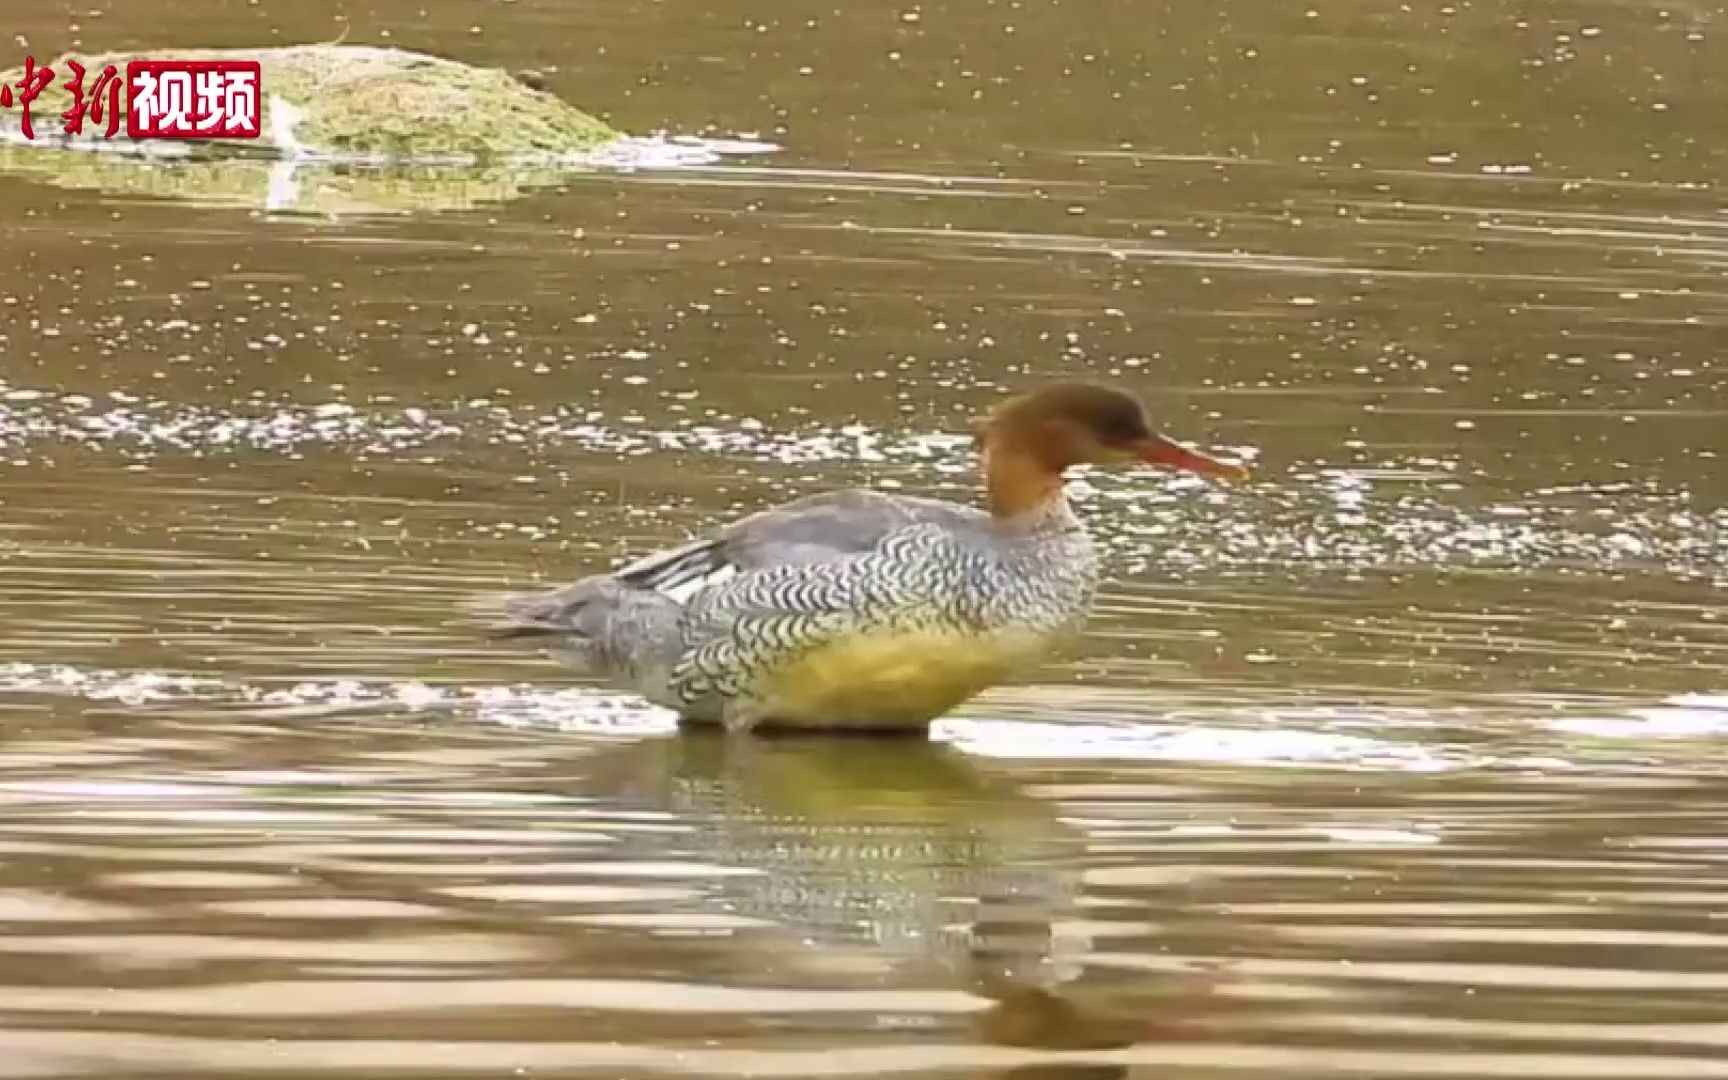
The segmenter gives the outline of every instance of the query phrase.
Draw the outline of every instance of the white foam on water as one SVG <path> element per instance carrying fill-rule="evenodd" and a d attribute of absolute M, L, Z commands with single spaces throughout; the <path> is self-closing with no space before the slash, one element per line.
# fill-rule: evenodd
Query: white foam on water
<path fill-rule="evenodd" d="M 1695 693 L 1675 696 L 1653 706 L 1627 708 L 1623 715 L 1571 716 L 1550 722 L 1556 732 L 1607 738 L 1655 739 L 1712 737 L 1728 734 L 1728 694 Z"/>
<path fill-rule="evenodd" d="M 1428 773 L 1487 768 L 1550 772 L 1573 767 L 1565 747 L 1530 746 L 1530 738 L 1548 734 L 1639 740 L 1717 737 L 1728 733 L 1728 695 L 1699 693 L 1553 718 L 1533 716 L 1513 730 L 1522 734 L 1515 749 L 1491 739 L 1479 745 L 1427 738 L 1424 733 L 1470 723 L 1454 709 L 1287 707 L 1174 709 L 1163 719 L 1090 722 L 974 717 L 949 717 L 932 724 L 931 738 L 984 758 L 1075 762 L 1162 761 L 1228 765 L 1314 767 Z M 126 671 L 47 663 L 0 663 L 0 695 L 54 695 L 143 709 L 199 702 L 269 719 L 317 721 L 347 714 L 442 716 L 504 727 L 602 737 L 662 736 L 678 731 L 676 714 L 628 695 L 587 687 L 549 688 L 532 684 L 442 685 L 416 680 L 309 679 L 287 684 L 267 684 L 158 671 Z M 1504 733 L 1507 717 L 1494 721 Z"/>
<path fill-rule="evenodd" d="M 1473 759 L 1416 744 L 1327 731 L 1313 724 L 1326 718 L 1289 716 L 1274 728 L 1224 726 L 1216 723 L 1170 724 L 1133 722 L 1099 724 L 1003 720 L 949 719 L 934 725 L 933 734 L 972 754 L 1000 759 L 1083 761 L 1177 761 L 1200 763 L 1311 766 L 1326 765 L 1427 772 L 1445 771 L 1481 763 Z"/>
<path fill-rule="evenodd" d="M 775 144 L 753 140 L 659 135 L 627 136 L 597 149 L 570 155 L 566 160 L 567 164 L 620 169 L 665 169 L 717 164 L 731 157 L 764 155 L 777 152 L 782 148 Z"/>
<path fill-rule="evenodd" d="M 254 714 L 273 719 L 322 719 L 351 712 L 466 715 L 486 723 L 596 734 L 655 734 L 676 730 L 676 716 L 630 696 L 576 688 L 549 690 L 527 685 L 442 686 L 415 680 L 373 681 L 350 679 L 309 679 L 285 685 L 268 685 L 159 672 L 80 668 L 67 664 L 0 663 L 0 693 L 70 696 L 93 702 L 114 702 L 133 707 L 187 703 L 239 706 Z"/>
<path fill-rule="evenodd" d="M 228 690 L 230 685 L 221 680 L 155 672 L 130 672 L 82 669 L 67 665 L 19 663 L 0 664 L 0 693 L 13 692 L 59 693 L 77 696 L 93 701 L 113 701 L 132 706 L 217 696 Z"/>

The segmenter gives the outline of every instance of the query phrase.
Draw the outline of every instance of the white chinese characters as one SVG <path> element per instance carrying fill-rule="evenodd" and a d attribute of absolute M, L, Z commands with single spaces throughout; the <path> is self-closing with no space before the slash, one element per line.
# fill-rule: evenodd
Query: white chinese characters
<path fill-rule="evenodd" d="M 261 131 L 259 64 L 221 61 L 209 62 L 138 61 L 127 64 L 128 128 L 132 137 L 201 138 L 257 137 Z"/>

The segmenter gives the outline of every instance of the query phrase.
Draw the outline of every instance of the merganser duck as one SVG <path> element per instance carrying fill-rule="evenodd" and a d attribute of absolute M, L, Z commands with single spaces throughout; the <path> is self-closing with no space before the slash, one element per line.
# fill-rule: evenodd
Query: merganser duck
<path fill-rule="evenodd" d="M 791 729 L 825 731 L 926 732 L 931 721 L 1012 675 L 1023 673 L 1078 635 L 1089 614 L 1099 575 L 1097 553 L 1064 493 L 1064 472 L 1073 465 L 1150 463 L 1226 480 L 1245 479 L 1247 470 L 1180 445 L 1155 431 L 1136 397 L 1086 383 L 1061 383 L 1009 398 L 976 427 L 974 445 L 982 456 L 986 509 L 856 488 L 812 495 L 746 517 L 698 539 L 559 589 L 506 599 L 503 637 L 538 639 L 575 670 L 633 691 L 692 724 L 719 724 L 731 731 Z"/>

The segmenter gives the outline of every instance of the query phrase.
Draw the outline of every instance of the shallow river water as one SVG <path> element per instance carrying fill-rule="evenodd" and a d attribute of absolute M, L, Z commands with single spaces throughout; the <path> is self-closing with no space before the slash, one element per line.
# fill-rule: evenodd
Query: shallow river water
<path fill-rule="evenodd" d="M 554 89 L 635 133 L 766 141 L 781 148 L 692 166 L 588 172 L 514 190 L 448 171 L 404 184 L 424 205 L 266 210 L 191 193 L 147 196 L 0 170 L 0 1078 L 646 1077 L 1728 1078 L 1728 223 L 1724 11 L 1703 3 L 957 0 L 881 5 L 656 2 L 90 3 L 9 12 L 15 53 L 324 40 L 341 35 L 544 72 Z M 680 737 L 665 715 L 483 637 L 475 598 L 586 573 L 781 498 L 848 483 L 972 498 L 966 420 L 1004 390 L 1053 376 L 1107 379 L 1146 395 L 1168 433 L 1257 467 L 1238 490 L 1151 474 L 1083 474 L 1075 495 L 1109 554 L 1109 584 L 1082 657 L 985 696 L 939 724 L 930 744 Z"/>

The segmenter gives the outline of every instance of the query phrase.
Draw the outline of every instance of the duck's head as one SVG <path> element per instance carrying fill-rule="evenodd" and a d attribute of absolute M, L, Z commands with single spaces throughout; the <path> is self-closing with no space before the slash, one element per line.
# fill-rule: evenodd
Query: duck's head
<path fill-rule="evenodd" d="M 1007 454 L 1022 458 L 1055 475 L 1080 463 L 1116 466 L 1140 463 L 1172 468 L 1220 480 L 1237 482 L 1247 479 L 1248 469 L 1182 446 L 1154 429 L 1140 400 L 1123 391 L 1088 383 L 1058 383 L 1012 397 L 996 407 L 976 428 L 975 446 L 987 456 Z"/>

